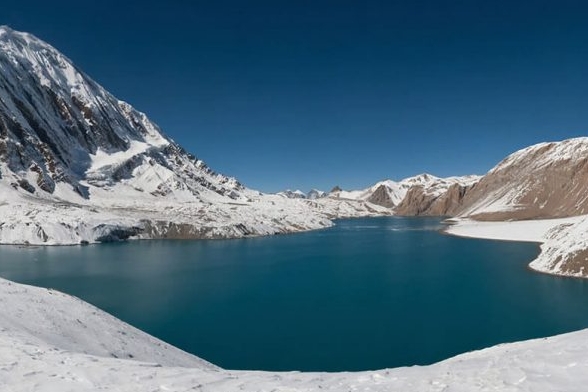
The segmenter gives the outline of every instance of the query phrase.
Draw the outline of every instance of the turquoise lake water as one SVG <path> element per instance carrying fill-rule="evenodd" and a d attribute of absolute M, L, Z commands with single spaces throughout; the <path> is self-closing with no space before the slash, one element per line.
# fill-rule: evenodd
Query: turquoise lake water
<path fill-rule="evenodd" d="M 432 363 L 460 353 L 500 343 L 546 336 L 588 327 L 588 281 L 537 274 L 527 269 L 527 263 L 539 253 L 537 244 L 466 239 L 443 235 L 436 231 L 441 227 L 438 219 L 420 218 L 372 218 L 340 221 L 331 229 L 292 235 L 221 241 L 141 241 L 91 246 L 23 248 L 7 246 L 0 247 L 0 275 L 11 280 L 58 289 L 77 296 L 158 337 L 223 367 L 232 369 L 349 371 Z"/>

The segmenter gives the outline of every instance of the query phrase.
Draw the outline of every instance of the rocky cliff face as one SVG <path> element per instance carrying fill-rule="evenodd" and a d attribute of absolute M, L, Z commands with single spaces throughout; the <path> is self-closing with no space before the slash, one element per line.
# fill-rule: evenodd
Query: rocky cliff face
<path fill-rule="evenodd" d="M 480 220 L 515 220 L 565 217 L 588 214 L 588 138 L 577 138 L 559 142 L 543 143 L 523 149 L 512 154 L 491 170 L 470 190 L 465 195 L 462 202 L 463 206 L 454 212 L 461 216 L 467 216 Z"/>
<path fill-rule="evenodd" d="M 115 240 L 131 237 L 168 238 L 219 238 L 280 233 L 324 227 L 331 224 L 324 214 L 301 202 L 263 194 L 246 188 L 233 178 L 215 173 L 203 162 L 190 154 L 168 137 L 142 113 L 111 95 L 53 47 L 29 34 L 14 31 L 7 27 L 0 27 L 0 243 L 61 244 Z"/>
<path fill-rule="evenodd" d="M 428 174 L 422 174 L 396 182 L 389 180 L 382 181 L 367 189 L 355 191 L 348 191 L 338 190 L 330 192 L 329 197 L 341 200 L 361 200 L 390 209 L 392 214 L 407 216 L 418 216 L 422 215 L 433 216 L 440 216 L 451 215 L 460 208 L 465 194 L 479 181 L 479 176 L 470 176 L 441 178 Z"/>
<path fill-rule="evenodd" d="M 441 192 L 437 193 L 432 192 L 424 186 L 417 186 L 410 188 L 402 202 L 396 207 L 395 212 L 397 215 L 410 216 L 452 216 L 462 205 L 465 194 L 474 186 L 467 184 L 454 183 Z"/>
<path fill-rule="evenodd" d="M 196 195 L 205 190 L 235 199 L 243 199 L 243 188 L 236 180 L 214 173 L 201 161 L 189 154 L 167 137 L 142 113 L 114 97 L 72 64 L 68 59 L 51 46 L 28 34 L 14 31 L 7 27 L 0 27 L 0 159 L 2 176 L 10 178 L 10 184 L 32 194 L 55 194 L 57 184 L 69 187 L 84 199 L 90 199 L 90 186 L 106 188 L 124 182 L 130 186 L 155 196 L 163 197 L 175 192 Z"/>

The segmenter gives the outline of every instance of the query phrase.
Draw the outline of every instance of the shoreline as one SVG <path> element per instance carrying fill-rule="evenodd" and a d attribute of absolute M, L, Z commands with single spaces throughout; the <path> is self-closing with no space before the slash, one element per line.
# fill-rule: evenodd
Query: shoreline
<path fill-rule="evenodd" d="M 582 253 L 588 251 L 588 215 L 582 215 L 564 218 L 493 222 L 479 221 L 462 218 L 452 218 L 441 232 L 445 234 L 468 238 L 474 238 L 504 241 L 531 242 L 539 244 L 540 251 L 536 258 L 530 261 L 527 267 L 533 271 L 553 276 L 586 279 L 588 278 L 588 270 L 586 266 L 588 259 Z"/>
<path fill-rule="evenodd" d="M 0 278 L 0 300 L 11 304 L 0 316 L 0 384 L 16 392 L 66 390 L 84 391 L 105 390 L 124 390 L 129 392 L 198 390 L 205 391 L 256 391 L 267 390 L 302 391 L 411 391 L 434 392 L 447 389 L 475 391 L 490 390 L 529 390 L 545 392 L 554 390 L 581 391 L 588 381 L 588 329 L 542 338 L 503 344 L 461 354 L 430 365 L 405 367 L 355 372 L 282 372 L 229 370 L 221 369 L 166 344 L 75 297 L 52 290 L 16 283 Z M 124 358 L 111 350 L 123 350 Z M 29 320 L 30 314 L 37 316 Z M 135 357 L 136 352 L 143 354 Z"/>
<path fill-rule="evenodd" d="M 179 391 L 193 388 L 212 391 L 261 390 L 335 390 L 348 389 L 378 391 L 435 391 L 454 388 L 471 391 L 493 389 L 551 391 L 555 385 L 559 390 L 575 391 L 588 384 L 588 341 L 588 329 L 538 339 L 502 344 L 476 351 L 467 352 L 431 365 L 353 372 L 281 372 L 224 370 L 162 342 L 75 297 L 52 290 L 15 283 L 0 277 L 0 300 L 5 309 L 0 316 L 0 383 L 16 391 L 53 389 L 44 387 L 49 383 L 57 390 L 123 389 L 128 391 L 165 390 Z M 513 241 L 525 241 L 545 244 L 547 235 L 555 228 L 562 225 L 570 226 L 582 222 L 585 216 L 552 220 L 508 222 L 480 222 L 468 220 L 456 220 L 442 230 L 444 234 L 473 238 Z M 179 362 L 190 367 L 176 367 Z M 118 351 L 126 354 L 123 360 Z"/>
<path fill-rule="evenodd" d="M 566 224 L 575 223 L 583 219 L 583 215 L 569 218 L 544 219 L 513 221 L 480 221 L 464 218 L 451 218 L 445 221 L 448 226 L 441 230 L 447 234 L 465 238 L 473 238 L 494 240 L 520 242 L 527 242 L 544 243 L 546 234 L 555 227 L 562 224 Z"/>

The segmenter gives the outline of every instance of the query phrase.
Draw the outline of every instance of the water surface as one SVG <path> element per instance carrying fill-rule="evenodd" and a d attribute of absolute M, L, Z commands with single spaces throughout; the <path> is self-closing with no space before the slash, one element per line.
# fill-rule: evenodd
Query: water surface
<path fill-rule="evenodd" d="M 335 228 L 300 234 L 238 240 L 188 241 L 146 241 L 90 246 L 24 248 L 0 246 L 0 275 L 15 281 L 59 289 L 77 296 L 158 337 L 223 367 L 235 369 L 349 371 L 432 363 L 463 352 L 505 342 L 545 336 L 588 327 L 588 283 L 582 280 L 553 277 L 528 271 L 526 264 L 538 254 L 537 244 L 467 239 L 438 234 L 439 220 L 426 218 L 371 218 L 338 221 Z"/>

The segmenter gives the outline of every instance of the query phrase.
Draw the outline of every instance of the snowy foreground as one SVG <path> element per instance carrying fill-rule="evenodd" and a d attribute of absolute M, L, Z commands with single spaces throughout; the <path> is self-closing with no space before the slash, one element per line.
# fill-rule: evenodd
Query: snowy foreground
<path fill-rule="evenodd" d="M 222 370 L 200 359 L 168 345 L 138 330 L 78 299 L 55 291 L 23 285 L 0 279 L 0 391 L 189 391 L 312 391 L 316 390 L 355 391 L 584 391 L 588 382 L 588 329 L 554 337 L 501 345 L 461 355 L 430 366 L 403 368 L 351 373 L 321 373 L 238 371 Z M 581 217 L 573 219 L 527 222 L 487 223 L 461 221 L 447 230 L 457 235 L 504 239 L 550 242 L 561 227 L 585 229 L 586 219 Z"/>
<path fill-rule="evenodd" d="M 3 310 L 0 314 L 0 391 L 92 391 L 96 390 L 127 391 L 309 391 L 313 390 L 356 391 L 481 391 L 489 390 L 522 391 L 582 391 L 588 383 L 588 330 L 537 340 L 502 345 L 458 356 L 430 366 L 404 368 L 352 373 L 306 373 L 292 372 L 282 373 L 222 370 L 147 335 L 80 300 L 55 291 L 22 285 L 0 279 L 0 300 Z"/>

